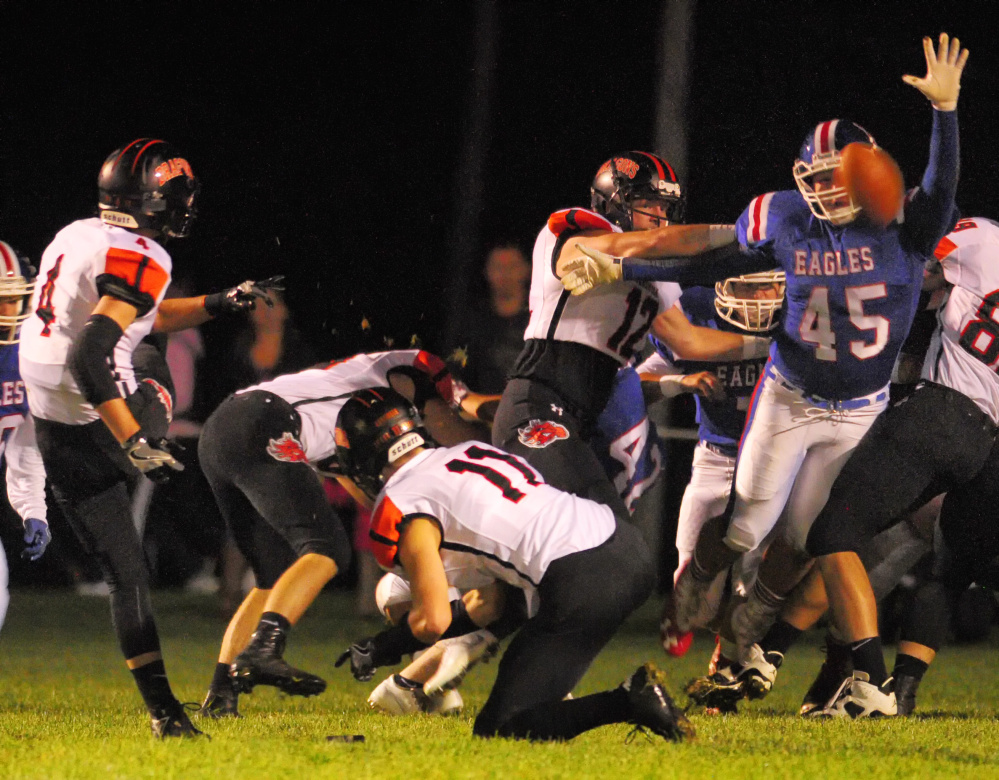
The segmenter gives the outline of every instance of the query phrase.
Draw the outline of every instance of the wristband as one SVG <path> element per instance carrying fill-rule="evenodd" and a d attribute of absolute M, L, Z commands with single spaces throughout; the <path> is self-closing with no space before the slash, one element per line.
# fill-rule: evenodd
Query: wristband
<path fill-rule="evenodd" d="M 659 388 L 664 398 L 672 398 L 682 394 L 687 390 L 681 384 L 686 375 L 683 374 L 668 374 L 659 378 Z"/>
<path fill-rule="evenodd" d="M 763 358 L 768 356 L 771 340 L 765 337 L 743 336 L 743 341 L 742 360 L 749 360 Z"/>

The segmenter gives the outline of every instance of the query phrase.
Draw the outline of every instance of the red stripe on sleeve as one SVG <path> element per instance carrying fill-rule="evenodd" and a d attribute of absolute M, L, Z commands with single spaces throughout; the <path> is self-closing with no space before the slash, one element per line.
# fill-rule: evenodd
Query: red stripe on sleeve
<path fill-rule="evenodd" d="M 957 249 L 957 245 L 946 236 L 944 236 L 940 241 L 934 251 L 934 255 L 937 260 L 942 260 Z"/>
<path fill-rule="evenodd" d="M 105 262 L 105 273 L 119 277 L 141 292 L 149 294 L 155 299 L 159 297 L 169 282 L 169 274 L 151 258 L 138 252 L 112 247 L 107 252 Z"/>
<path fill-rule="evenodd" d="M 750 239 L 754 242 L 758 242 L 762 240 L 762 208 L 764 197 L 759 195 L 754 201 L 752 209 L 752 229 Z"/>
<path fill-rule="evenodd" d="M 371 526 L 369 534 L 373 542 L 372 547 L 377 561 L 382 567 L 389 569 L 395 567 L 399 538 L 398 525 L 402 518 L 402 514 L 396 505 L 386 496 L 377 506 L 371 518 Z"/>

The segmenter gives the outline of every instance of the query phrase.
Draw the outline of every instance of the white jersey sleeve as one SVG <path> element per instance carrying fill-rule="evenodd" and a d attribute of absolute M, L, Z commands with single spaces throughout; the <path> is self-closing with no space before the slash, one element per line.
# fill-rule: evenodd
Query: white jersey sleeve
<path fill-rule="evenodd" d="M 300 442 L 308 462 L 316 464 L 331 458 L 336 452 L 334 430 L 339 412 L 352 393 L 362 389 L 389 385 L 389 375 L 393 370 L 412 369 L 428 376 L 433 382 L 439 396 L 450 403 L 453 399 L 454 387 L 453 380 L 444 363 L 440 358 L 426 351 L 413 349 L 363 354 L 332 362 L 327 366 L 285 375 L 238 391 L 242 393 L 261 390 L 273 393 L 289 403 L 300 415 L 302 426 Z"/>
<path fill-rule="evenodd" d="M 614 358 L 624 366 L 642 342 L 660 308 L 660 294 L 663 289 L 675 287 L 675 294 L 679 298 L 679 287 L 666 282 L 661 288 L 654 284 L 621 281 L 598 287 L 581 296 L 572 296 L 564 288 L 554 269 L 565 240 L 583 231 L 594 230 L 621 232 L 619 228 L 594 212 L 584 209 L 568 209 L 554 213 L 539 234 L 533 251 L 531 284 L 529 297 L 530 319 L 524 335 L 525 339 L 568 341 L 586 345 Z"/>
<path fill-rule="evenodd" d="M 615 532 L 616 524 L 612 511 L 604 505 L 568 494 L 544 483 L 542 477 L 523 459 L 483 443 L 466 443 L 455 447 L 434 449 L 418 454 L 389 480 L 379 498 L 372 516 L 371 536 L 377 560 L 385 569 L 395 567 L 400 530 L 413 517 L 432 517 L 440 526 L 442 535 L 441 554 L 449 569 L 464 571 L 470 580 L 452 585 L 463 588 L 471 586 L 471 574 L 481 581 L 501 580 L 524 591 L 530 615 L 535 613 L 538 605 L 537 588 L 551 562 L 567 555 L 599 546 Z"/>
<path fill-rule="evenodd" d="M 152 305 L 147 311 L 142 311 L 125 331 L 114 349 L 112 370 L 122 396 L 137 389 L 131 355 L 139 342 L 151 332 L 158 308 L 170 283 L 172 265 L 170 256 L 157 242 L 121 228 L 104 225 L 98 218 L 74 222 L 59 232 L 43 254 L 30 306 L 32 314 L 21 328 L 20 370 L 28 390 L 29 400 L 33 413 L 42 418 L 69 424 L 82 424 L 98 419 L 97 413 L 81 395 L 68 368 L 68 354 L 110 281 L 125 286 Z"/>
<path fill-rule="evenodd" d="M 971 398 L 995 423 L 999 424 L 999 296 L 999 224 L 983 218 L 961 219 L 954 230 L 942 239 L 935 253 L 942 266 L 946 280 L 954 285 L 938 315 L 938 325 L 931 342 L 923 368 L 923 378 L 945 385 Z"/>
<path fill-rule="evenodd" d="M 41 455 L 36 442 L 33 417 L 29 414 L 13 433 L 7 443 L 5 453 L 7 463 L 6 482 L 8 499 L 12 507 L 23 520 L 30 518 L 47 521 L 47 511 L 45 499 L 46 475 Z"/>

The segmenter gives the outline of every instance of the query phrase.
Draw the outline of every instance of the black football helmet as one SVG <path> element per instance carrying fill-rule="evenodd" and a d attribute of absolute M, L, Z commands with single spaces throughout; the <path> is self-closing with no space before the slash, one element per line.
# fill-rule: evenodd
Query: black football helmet
<path fill-rule="evenodd" d="M 18 304 L 17 313 L 8 315 L 0 314 L 0 345 L 16 344 L 19 340 L 20 326 L 30 315 L 30 301 L 35 285 L 35 272 L 28 259 L 15 250 L 7 242 L 0 241 L 0 299 L 15 299 Z"/>
<path fill-rule="evenodd" d="M 380 492 L 383 483 L 382 469 L 416 447 L 432 447 L 437 446 L 429 435 L 417 410 L 405 397 L 388 387 L 377 387 L 354 392 L 338 414 L 334 433 L 340 471 L 352 480 L 372 499 Z"/>
<path fill-rule="evenodd" d="M 178 238 L 187 236 L 196 214 L 195 202 L 199 191 L 199 183 L 185 157 L 170 144 L 158 139 L 140 138 L 111 153 L 101 168 L 98 179 L 100 217 L 104 223 L 125 228 L 151 228 L 164 236 Z"/>
<path fill-rule="evenodd" d="M 634 201 L 638 198 L 663 202 L 666 218 L 662 224 L 679 223 L 683 221 L 685 202 L 683 192 L 673 169 L 667 161 L 653 154 L 639 151 L 632 151 L 614 156 L 601 165 L 591 185 L 591 208 L 624 230 L 633 230 Z"/>

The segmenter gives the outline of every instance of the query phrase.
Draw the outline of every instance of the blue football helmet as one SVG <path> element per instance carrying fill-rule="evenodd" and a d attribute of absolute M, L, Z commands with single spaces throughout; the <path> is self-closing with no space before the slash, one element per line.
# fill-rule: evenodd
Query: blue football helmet
<path fill-rule="evenodd" d="M 819 123 L 805 139 L 793 168 L 794 177 L 799 190 L 814 215 L 835 225 L 843 225 L 853 221 L 860 210 L 844 187 L 834 185 L 830 182 L 818 192 L 815 187 L 815 175 L 834 170 L 840 166 L 840 153 L 850 143 L 858 142 L 876 146 L 874 138 L 863 128 L 848 120 L 834 119 Z"/>

